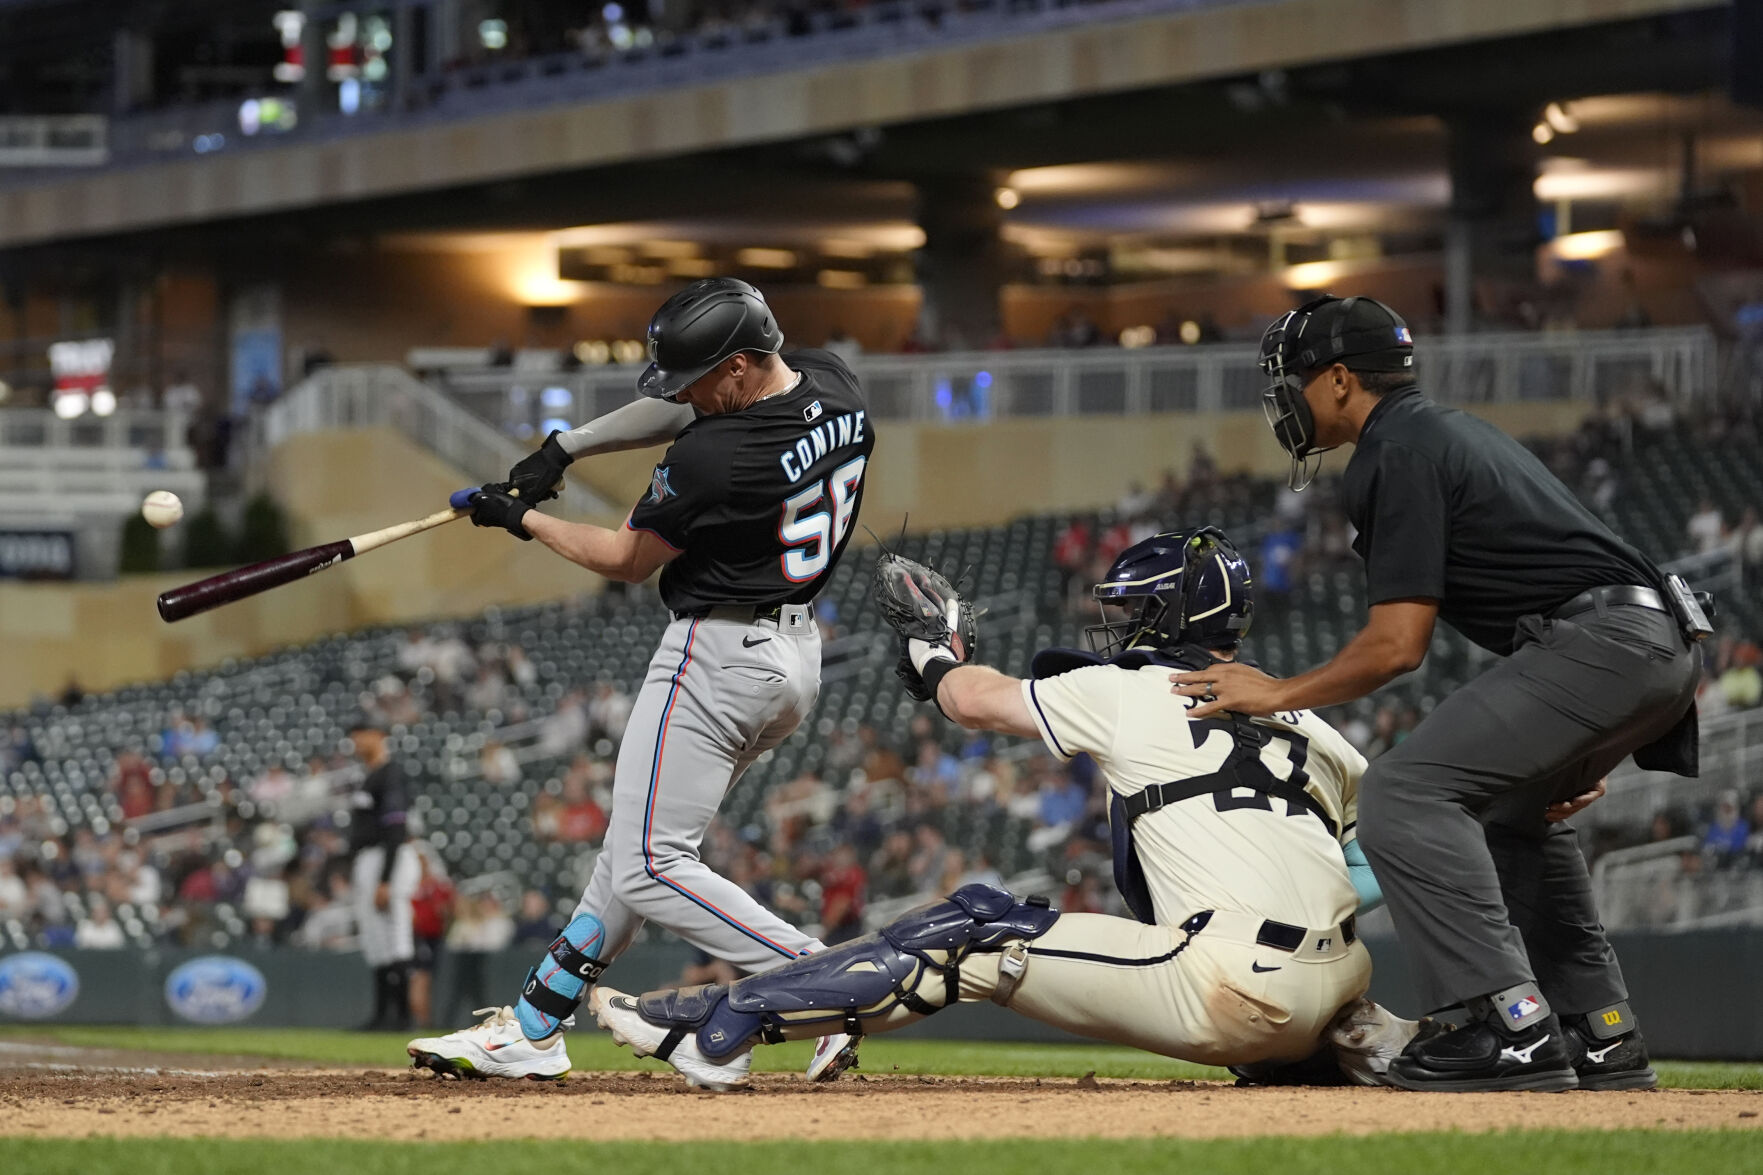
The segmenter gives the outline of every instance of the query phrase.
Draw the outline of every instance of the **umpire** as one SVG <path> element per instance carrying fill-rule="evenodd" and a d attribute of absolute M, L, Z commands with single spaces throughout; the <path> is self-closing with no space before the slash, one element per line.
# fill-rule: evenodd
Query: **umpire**
<path fill-rule="evenodd" d="M 1260 714 L 1333 705 L 1364 696 L 1422 663 L 1438 618 L 1504 660 L 1442 701 L 1409 738 L 1373 762 L 1361 781 L 1359 839 L 1379 879 L 1428 1008 L 1465 1005 L 1466 1026 L 1413 1041 L 1389 1071 L 1391 1084 L 1425 1090 L 1648 1088 L 1656 1083 L 1614 954 L 1601 927 L 1574 829 L 1545 813 L 1563 801 L 1588 802 L 1606 773 L 1632 752 L 1644 767 L 1696 774 L 1695 693 L 1708 623 L 1696 599 L 1592 515 L 1532 454 L 1490 424 L 1427 399 L 1414 383 L 1412 335 L 1398 314 L 1372 299 L 1321 297 L 1275 321 L 1263 338 L 1259 362 L 1272 381 L 1263 396 L 1270 427 L 1292 458 L 1292 488 L 1307 485 L 1318 454 L 1343 444 L 1356 446 L 1343 478 L 1343 498 L 1367 574 L 1369 617 L 1365 628 L 1327 664 L 1283 681 L 1238 663 L 1174 676 L 1179 693 L 1206 699 L 1193 716 L 1223 711 Z"/>

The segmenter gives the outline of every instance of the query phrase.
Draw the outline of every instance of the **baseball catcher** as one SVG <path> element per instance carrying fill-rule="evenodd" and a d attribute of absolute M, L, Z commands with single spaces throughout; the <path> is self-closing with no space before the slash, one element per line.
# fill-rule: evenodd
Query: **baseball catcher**
<path fill-rule="evenodd" d="M 1363 1000 L 1372 963 L 1355 930 L 1355 914 L 1379 897 L 1354 843 L 1357 781 L 1366 763 L 1344 738 L 1310 712 L 1194 720 L 1191 700 L 1170 695 L 1171 667 L 1202 669 L 1234 660 L 1253 613 L 1249 567 L 1222 532 L 1206 528 L 1153 537 L 1126 550 L 1094 591 L 1105 615 L 1089 632 L 1091 652 L 1051 648 L 1034 657 L 1032 680 L 1020 680 L 975 663 L 975 612 L 943 575 L 909 559 L 884 554 L 875 572 L 881 615 L 900 637 L 905 688 L 964 727 L 1040 738 L 1060 758 L 1091 754 L 1109 784 L 1116 881 L 1135 919 L 1054 911 L 1046 900 L 975 883 L 902 917 L 873 934 L 728 985 L 659 991 L 635 998 L 601 986 L 591 1004 L 599 1022 L 639 1055 L 664 1058 L 696 1085 L 724 1090 L 745 1085 L 754 1045 L 798 1038 L 891 1031 L 961 1001 L 988 1000 L 1065 1030 L 1196 1062 L 1243 1067 L 1248 1074 L 1313 1058 L 1336 1017 L 1345 1068 L 1367 1083 L 1414 1029 Z"/>

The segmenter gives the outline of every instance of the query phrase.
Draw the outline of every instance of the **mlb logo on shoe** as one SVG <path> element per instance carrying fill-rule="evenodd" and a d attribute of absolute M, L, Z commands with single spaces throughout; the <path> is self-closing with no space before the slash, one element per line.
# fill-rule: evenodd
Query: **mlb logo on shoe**
<path fill-rule="evenodd" d="M 1412 345 L 1412 336 L 1410 330 L 1404 326 L 1399 326 L 1394 328 L 1396 339 L 1399 344 Z"/>
<path fill-rule="evenodd" d="M 1523 1018 L 1539 1010 L 1541 1006 L 1538 1001 L 1527 996 L 1522 998 L 1508 1009 L 1509 1014 L 1514 1020 Z"/>

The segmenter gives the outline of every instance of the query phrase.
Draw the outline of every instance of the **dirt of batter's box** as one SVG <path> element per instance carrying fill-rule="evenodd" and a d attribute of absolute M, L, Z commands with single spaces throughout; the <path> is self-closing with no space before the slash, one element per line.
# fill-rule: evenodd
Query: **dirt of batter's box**
<path fill-rule="evenodd" d="M 831 1086 L 809 1086 L 791 1074 L 757 1076 L 751 1091 L 727 1094 L 699 1093 L 667 1073 L 578 1074 L 561 1083 L 444 1080 L 414 1071 L 250 1071 L 208 1075 L 137 1072 L 0 1072 L 0 1136 L 316 1137 L 438 1141 L 551 1137 L 577 1139 L 590 1127 L 596 1139 L 837 1139 L 886 1138 L 1207 1137 L 1527 1128 L 1757 1128 L 1763 1125 L 1763 1093 L 1730 1091 L 1618 1093 L 1423 1095 L 1384 1089 L 1243 1089 L 1201 1082 L 1084 1081 L 851 1075 Z"/>

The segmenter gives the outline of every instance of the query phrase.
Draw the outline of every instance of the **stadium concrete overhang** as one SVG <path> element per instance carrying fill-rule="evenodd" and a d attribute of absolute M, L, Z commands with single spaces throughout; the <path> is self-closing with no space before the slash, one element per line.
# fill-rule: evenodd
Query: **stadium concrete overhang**
<path fill-rule="evenodd" d="M 561 183 L 578 209 L 563 221 L 626 219 L 685 163 L 699 210 L 716 196 L 706 166 L 776 166 L 907 177 L 1232 147 L 1243 111 L 1219 122 L 1195 104 L 1193 83 L 1284 70 L 1312 71 L 1325 107 L 1432 112 L 1466 92 L 1521 102 L 1527 84 L 1500 76 L 1478 83 L 1475 72 L 1513 48 L 1508 69 L 1540 93 L 1556 73 L 1561 94 L 1680 88 L 1684 71 L 1706 79 L 1722 71 L 1726 10 L 1705 0 L 1269 0 L 1265 2 L 1191 6 L 1125 19 L 1096 18 L 1057 32 L 663 91 L 622 99 L 415 124 L 318 142 L 298 141 L 34 184 L 0 184 L 0 245 L 86 238 L 315 209 L 328 217 L 345 205 L 382 206 L 420 217 L 423 205 L 483 207 L 515 216 L 518 202 L 536 215 Z M 1391 79 L 1361 74 L 1357 62 L 1340 65 L 1345 44 L 1357 58 L 1393 57 Z M 1414 70 L 1439 70 L 1436 96 Z M 585 183 L 620 194 L 601 201 L 582 191 Z M 1350 93 L 1326 93 L 1334 76 Z"/>

